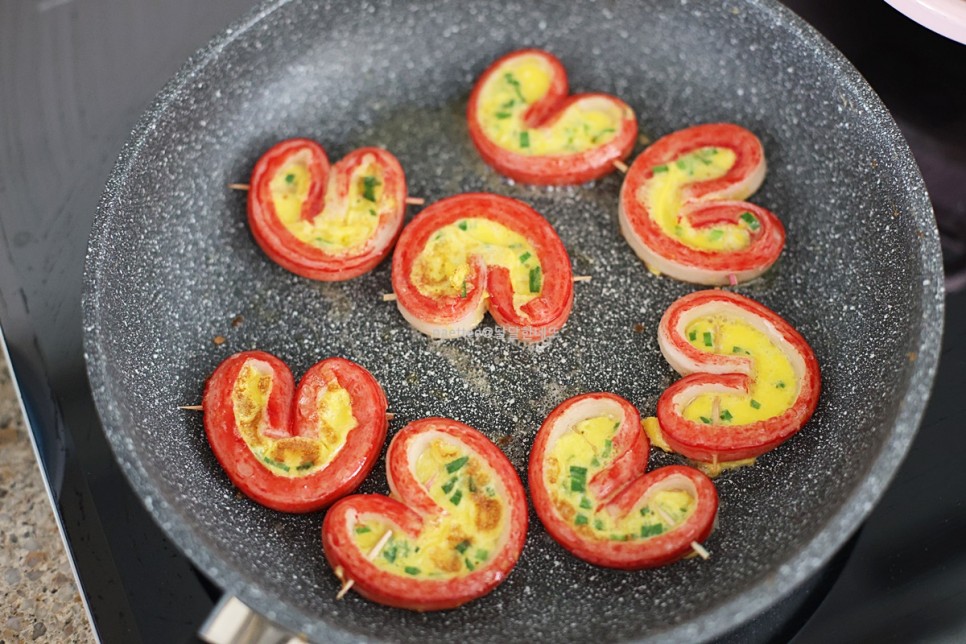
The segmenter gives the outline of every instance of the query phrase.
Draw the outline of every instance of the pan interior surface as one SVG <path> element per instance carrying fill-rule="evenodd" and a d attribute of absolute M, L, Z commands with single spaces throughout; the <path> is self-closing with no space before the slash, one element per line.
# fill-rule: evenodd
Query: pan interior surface
<path fill-rule="evenodd" d="M 719 634 L 778 600 L 828 559 L 869 510 L 900 461 L 922 414 L 937 359 L 942 310 L 941 267 L 934 222 L 921 179 L 891 118 L 852 67 L 800 21 L 769 2 L 671 3 L 655 1 L 589 3 L 286 3 L 262 6 L 192 59 L 135 129 L 107 188 L 92 234 L 85 298 L 86 350 L 94 395 L 111 443 L 133 485 L 168 534 L 215 581 L 270 618 L 318 640 L 610 640 L 657 637 L 686 640 Z M 393 413 L 390 435 L 415 418 L 449 416 L 478 428 L 501 445 L 524 480 L 529 447 L 544 417 L 566 397 L 589 391 L 617 392 L 650 416 L 660 394 L 677 376 L 662 358 L 656 340 L 657 323 L 667 306 L 696 287 L 649 274 L 620 236 L 616 221 L 620 175 L 573 188 L 516 186 L 481 162 L 466 133 L 465 108 L 475 78 L 499 55 L 529 45 L 556 53 L 569 70 L 571 90 L 612 92 L 635 108 L 642 133 L 652 139 L 692 124 L 725 121 L 742 124 L 762 138 L 770 168 L 765 182 L 751 200 L 774 211 L 786 226 L 788 243 L 780 261 L 765 277 L 734 289 L 773 308 L 809 339 L 824 372 L 818 412 L 798 435 L 751 466 L 716 479 L 721 501 L 717 528 L 705 545 L 713 556 L 633 574 L 596 568 L 572 557 L 548 536 L 533 513 L 525 551 L 509 579 L 492 594 L 454 612 L 420 614 L 385 608 L 352 595 L 336 602 L 338 583 L 321 554 L 321 513 L 293 517 L 264 509 L 236 493 L 206 444 L 200 415 L 176 407 L 199 402 L 207 375 L 230 353 L 256 348 L 277 354 L 299 375 L 324 356 L 345 356 L 368 368 L 385 389 Z M 334 161 L 358 146 L 379 145 L 397 155 L 406 171 L 410 194 L 431 202 L 464 191 L 492 191 L 529 202 L 557 228 L 578 273 L 593 279 L 577 285 L 573 314 L 558 338 L 532 348 L 490 335 L 435 342 L 413 331 L 381 295 L 391 290 L 388 262 L 350 283 L 322 284 L 296 277 L 270 262 L 252 240 L 245 221 L 245 195 L 225 186 L 247 179 L 257 157 L 275 142 L 294 135 L 318 139 Z M 360 491 L 387 492 L 383 460 Z M 650 468 L 680 460 L 654 452 Z"/>

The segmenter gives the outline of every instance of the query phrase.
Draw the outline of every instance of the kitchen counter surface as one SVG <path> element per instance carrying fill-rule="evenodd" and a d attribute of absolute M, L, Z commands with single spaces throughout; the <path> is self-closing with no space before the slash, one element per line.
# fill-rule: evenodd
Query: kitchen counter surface
<path fill-rule="evenodd" d="M 0 527 L 0 642 L 94 642 L 91 630 L 44 487 L 43 479 L 33 452 L 5 359 L 0 353 Z"/>

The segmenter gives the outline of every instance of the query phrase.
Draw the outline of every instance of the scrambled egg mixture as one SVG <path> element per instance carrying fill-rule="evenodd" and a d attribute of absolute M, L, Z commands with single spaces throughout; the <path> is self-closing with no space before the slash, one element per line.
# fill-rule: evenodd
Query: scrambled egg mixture
<path fill-rule="evenodd" d="M 645 200 L 650 216 L 666 235 L 675 239 L 694 249 L 710 251 L 736 251 L 747 247 L 750 243 L 750 234 L 758 230 L 761 224 L 757 217 L 749 212 L 742 213 L 737 224 L 724 223 L 696 228 L 685 218 L 679 216 L 683 204 L 682 189 L 690 183 L 714 179 L 724 176 L 734 164 L 736 156 L 732 150 L 725 148 L 705 147 L 681 156 L 672 162 L 652 168 L 653 176 L 645 186 Z"/>
<path fill-rule="evenodd" d="M 630 541 L 657 536 L 674 529 L 688 518 L 694 511 L 696 500 L 691 492 L 683 489 L 659 489 L 642 497 L 631 511 L 622 517 L 613 517 L 609 511 L 598 507 L 606 500 L 597 498 L 588 485 L 595 475 L 606 467 L 618 456 L 613 449 L 613 439 L 621 423 L 613 416 L 599 416 L 581 421 L 559 437 L 550 449 L 543 474 L 545 483 L 557 511 L 564 520 L 572 523 L 578 533 L 591 538 Z"/>
<path fill-rule="evenodd" d="M 546 94 L 550 86 L 552 70 L 546 61 L 537 55 L 517 57 L 507 62 L 489 78 L 481 91 L 477 111 L 480 126 L 488 138 L 502 148 L 524 155 L 554 155 L 578 153 L 606 143 L 615 137 L 624 116 L 623 109 L 609 101 L 583 101 L 568 108 L 551 127 L 528 128 L 522 120 L 528 108 Z"/>
<path fill-rule="evenodd" d="M 438 515 L 426 519 L 422 533 L 415 539 L 375 516 L 361 516 L 353 528 L 356 546 L 381 569 L 400 575 L 429 579 L 447 579 L 469 574 L 489 561 L 501 546 L 508 510 L 495 485 L 496 474 L 475 454 L 457 443 L 435 438 L 418 458 L 415 465 L 415 475 L 442 510 Z"/>
<path fill-rule="evenodd" d="M 508 270 L 514 294 L 514 305 L 517 310 L 541 293 L 544 277 L 540 260 L 535 250 L 523 236 L 499 224 L 484 218 L 467 218 L 441 228 L 435 232 L 414 262 L 411 275 L 412 282 L 421 294 L 435 298 L 447 296 L 470 297 L 473 293 L 473 285 L 469 282 L 471 256 L 478 256 L 489 266 L 501 266 Z"/>
<path fill-rule="evenodd" d="M 352 412 L 352 404 L 348 391 L 333 380 L 318 398 L 316 405 L 318 416 L 318 433 L 316 437 L 294 436 L 275 438 L 265 436 L 262 431 L 266 422 L 264 416 L 273 385 L 272 369 L 265 363 L 255 360 L 248 360 L 241 369 L 232 389 L 233 409 L 238 429 L 252 453 L 276 475 L 285 476 L 301 476 L 313 473 L 328 464 L 345 443 L 349 432 L 358 424 Z"/>
<path fill-rule="evenodd" d="M 799 384 L 793 366 L 787 356 L 761 331 L 744 321 L 720 314 L 700 318 L 690 323 L 685 332 L 690 344 L 702 351 L 721 354 L 730 354 L 749 358 L 753 362 L 752 384 L 748 395 L 699 395 L 684 408 L 683 415 L 686 419 L 711 425 L 738 425 L 751 423 L 778 416 L 792 406 L 797 397 Z"/>
<path fill-rule="evenodd" d="M 349 190 L 345 202 L 333 198 L 335 176 L 331 175 L 324 210 L 308 219 L 302 218 L 302 206 L 309 193 L 312 180 L 307 165 L 306 155 L 295 154 L 277 171 L 270 183 L 270 192 L 277 215 L 284 227 L 299 240 L 331 254 L 347 254 L 363 247 L 376 231 L 383 212 L 391 211 L 395 206 L 390 199 L 383 199 L 383 173 L 377 163 L 362 163 L 353 172 L 349 180 Z"/>

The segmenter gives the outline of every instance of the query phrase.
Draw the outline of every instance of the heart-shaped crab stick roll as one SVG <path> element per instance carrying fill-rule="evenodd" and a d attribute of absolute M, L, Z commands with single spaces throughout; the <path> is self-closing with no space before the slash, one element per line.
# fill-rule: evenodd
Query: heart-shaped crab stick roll
<path fill-rule="evenodd" d="M 387 256 L 403 225 L 407 191 L 403 170 L 397 159 L 388 151 L 372 147 L 354 150 L 331 168 L 325 152 L 319 144 L 307 139 L 289 139 L 274 145 L 258 161 L 252 174 L 248 200 L 248 221 L 253 237 L 269 258 L 287 270 L 307 278 L 323 281 L 343 281 L 359 276 L 371 270 Z"/>
<path fill-rule="evenodd" d="M 573 276 L 569 257 L 562 242 L 548 222 L 528 205 L 507 197 L 482 193 L 470 193 L 446 198 L 427 207 L 404 229 L 393 257 L 392 281 L 398 308 L 406 320 L 421 332 L 439 339 L 468 334 L 480 323 L 486 311 L 513 336 L 525 341 L 542 340 L 556 333 L 566 322 L 573 305 Z"/>
<path fill-rule="evenodd" d="M 637 132 L 635 115 L 629 106 L 618 98 L 603 93 L 569 94 L 567 74 L 561 62 L 550 53 L 535 48 L 508 53 L 492 64 L 477 81 L 469 101 L 467 115 L 471 138 L 484 160 L 499 172 L 517 181 L 534 184 L 578 184 L 595 179 L 614 171 L 614 162 L 627 157 L 633 148 Z"/>
<path fill-rule="evenodd" d="M 527 534 L 528 514 L 525 492 L 515 470 L 502 452 L 480 432 L 458 421 L 442 418 L 426 418 L 409 424 L 394 437 L 387 454 L 387 477 L 392 495 L 353 495 L 339 501 L 326 513 L 322 533 L 325 555 L 346 592 L 350 588 L 372 601 L 401 608 L 423 611 L 453 608 L 489 593 L 504 581 L 518 561 Z"/>
<path fill-rule="evenodd" d="M 370 472 L 384 444 L 387 429 L 386 398 L 380 385 L 366 369 L 343 358 L 327 358 L 308 370 L 296 389 L 291 372 L 281 360 L 265 352 L 247 351 L 230 356 L 217 368 L 207 382 L 203 402 L 205 432 L 213 452 L 234 485 L 259 504 L 284 512 L 307 512 L 321 509 L 354 490 Z"/>
<path fill-rule="evenodd" d="M 670 365 L 684 377 L 665 390 L 658 400 L 657 416 L 663 438 L 672 450 L 697 461 L 709 463 L 729 462 L 756 457 L 773 449 L 799 431 L 812 415 L 817 405 L 821 386 L 819 365 L 809 344 L 791 325 L 770 309 L 744 296 L 721 290 L 707 290 L 686 295 L 672 304 L 664 314 L 659 326 L 658 339 L 661 350 Z"/>
<path fill-rule="evenodd" d="M 776 216 L 768 210 L 744 200 L 756 191 L 764 179 L 766 166 L 763 148 L 757 137 L 745 128 L 731 124 L 710 124 L 691 127 L 665 136 L 650 146 L 634 161 L 625 178 L 620 195 L 619 218 L 621 233 L 638 256 L 654 272 L 687 282 L 710 285 L 736 284 L 756 278 L 774 264 L 783 249 L 785 237 L 784 228 Z"/>
<path fill-rule="evenodd" d="M 673 562 L 695 552 L 707 555 L 700 543 L 707 539 L 713 529 L 718 503 L 717 493 L 709 478 L 694 468 L 678 465 L 663 467 L 645 474 L 649 448 L 637 409 L 626 400 L 611 393 L 592 393 L 574 397 L 562 403 L 548 416 L 538 433 L 531 451 L 529 470 L 529 486 L 536 512 L 550 535 L 574 555 L 596 565 L 625 569 L 649 568 Z"/>

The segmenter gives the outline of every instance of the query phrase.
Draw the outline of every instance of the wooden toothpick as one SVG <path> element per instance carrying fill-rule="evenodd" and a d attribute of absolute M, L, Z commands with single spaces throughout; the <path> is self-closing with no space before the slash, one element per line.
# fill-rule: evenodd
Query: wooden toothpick
<path fill-rule="evenodd" d="M 729 284 L 732 286 L 737 286 L 738 282 L 737 276 L 733 273 L 729 273 L 728 276 Z"/>
<path fill-rule="evenodd" d="M 675 520 L 659 505 L 655 504 L 652 509 L 665 521 L 672 526 L 676 525 Z"/>
<path fill-rule="evenodd" d="M 619 160 L 613 160 L 613 164 L 616 169 L 622 173 L 626 174 L 629 168 L 623 161 Z"/>
<path fill-rule="evenodd" d="M 244 183 L 231 183 L 227 186 L 233 190 L 246 191 L 250 190 L 250 184 Z M 409 205 L 425 205 L 425 199 L 416 197 L 407 197 L 404 202 Z"/>
<path fill-rule="evenodd" d="M 579 275 L 572 277 L 572 282 L 576 283 L 579 282 L 588 282 L 592 280 L 592 275 Z M 396 301 L 398 298 L 395 293 L 389 292 L 391 293 L 386 293 L 381 296 L 382 301 L 388 302 L 391 301 Z"/>
<path fill-rule="evenodd" d="M 392 530 L 388 529 L 367 555 L 367 559 L 371 561 L 375 559 L 381 551 L 392 535 Z M 336 600 L 341 600 L 352 587 L 354 584 L 354 580 L 350 579 L 344 581 L 343 585 L 336 596 Z"/>
<path fill-rule="evenodd" d="M 710 554 L 708 550 L 704 548 L 701 544 L 696 541 L 692 541 L 690 545 L 693 551 L 704 560 L 708 560 L 710 558 Z"/>
<path fill-rule="evenodd" d="M 203 411 L 203 405 L 186 405 L 184 406 L 179 406 L 178 409 L 192 411 Z M 395 418 L 396 414 L 387 411 L 386 416 L 387 420 L 391 420 Z"/>

